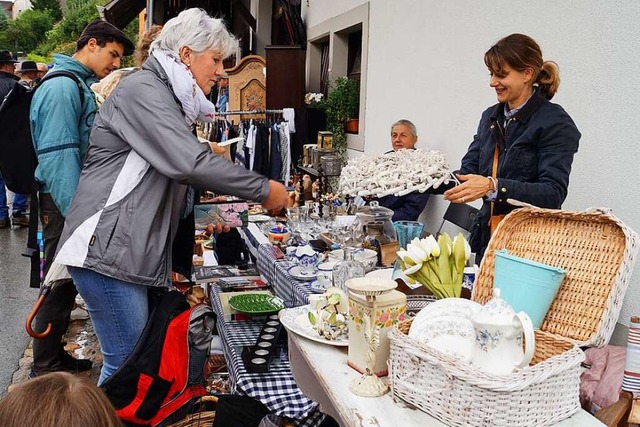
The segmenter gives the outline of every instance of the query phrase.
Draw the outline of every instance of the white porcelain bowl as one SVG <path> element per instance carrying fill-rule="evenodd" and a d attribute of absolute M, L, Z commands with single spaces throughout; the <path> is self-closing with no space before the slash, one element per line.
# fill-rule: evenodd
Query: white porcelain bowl
<path fill-rule="evenodd" d="M 354 259 L 360 262 L 362 262 L 365 268 L 365 272 L 369 272 L 375 268 L 378 259 L 376 251 L 369 249 L 360 248 L 355 250 L 354 255 Z M 340 261 L 344 259 L 344 254 L 342 249 L 332 251 L 328 253 L 328 261 Z"/>

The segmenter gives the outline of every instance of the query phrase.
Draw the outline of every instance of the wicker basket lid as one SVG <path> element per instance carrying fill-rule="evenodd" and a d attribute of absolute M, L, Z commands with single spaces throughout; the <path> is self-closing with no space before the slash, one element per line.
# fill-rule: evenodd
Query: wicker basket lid
<path fill-rule="evenodd" d="M 473 300 L 484 303 L 491 298 L 493 286 L 495 261 L 495 251 L 506 248 L 510 254 L 549 265 L 563 268 L 566 274 L 558 292 L 541 326 L 541 330 L 568 338 L 581 346 L 602 346 L 608 343 L 618 318 L 629 282 L 638 249 L 638 235 L 611 214 L 600 211 L 592 212 L 577 212 L 532 208 L 523 208 L 514 211 L 505 217 L 492 237 L 480 266 L 480 270 L 474 286 Z"/>

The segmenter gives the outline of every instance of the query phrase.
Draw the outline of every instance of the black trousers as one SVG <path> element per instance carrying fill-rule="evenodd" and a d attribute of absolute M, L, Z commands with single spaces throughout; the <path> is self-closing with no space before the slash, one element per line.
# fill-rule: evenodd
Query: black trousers
<path fill-rule="evenodd" d="M 40 332 L 44 331 L 49 323 L 53 326 L 49 335 L 42 339 L 34 339 L 33 347 L 34 371 L 53 371 L 58 369 L 60 364 L 59 355 L 63 351 L 62 339 L 69 325 L 71 312 L 74 304 L 77 291 L 72 281 L 68 281 L 55 287 L 46 298 L 35 319 L 35 331 Z M 40 192 L 39 199 L 40 218 L 43 228 L 44 252 L 45 257 L 44 274 L 46 275 L 53 261 L 64 224 L 64 218 L 56 206 L 50 194 Z"/>

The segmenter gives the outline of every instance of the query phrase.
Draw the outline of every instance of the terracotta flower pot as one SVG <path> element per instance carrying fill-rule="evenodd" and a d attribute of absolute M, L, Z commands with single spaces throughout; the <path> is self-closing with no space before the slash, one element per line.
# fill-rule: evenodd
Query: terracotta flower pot
<path fill-rule="evenodd" d="M 348 133 L 357 134 L 359 129 L 359 119 L 355 118 L 357 119 L 350 119 L 346 121 L 345 126 L 345 131 Z"/>

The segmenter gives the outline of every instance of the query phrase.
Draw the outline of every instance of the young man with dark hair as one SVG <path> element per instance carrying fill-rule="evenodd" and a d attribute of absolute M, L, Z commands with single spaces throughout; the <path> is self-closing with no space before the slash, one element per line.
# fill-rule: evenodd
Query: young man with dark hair
<path fill-rule="evenodd" d="M 63 71 L 71 72 L 80 82 L 81 90 L 75 80 L 65 76 L 45 80 L 35 93 L 31 106 L 30 117 L 32 137 L 38 160 L 38 164 L 35 175 L 39 188 L 40 219 L 42 223 L 45 252 L 45 276 L 53 261 L 68 209 L 77 187 L 80 174 L 89 143 L 89 135 L 97 107 L 90 86 L 97 81 L 120 67 L 121 57 L 133 53 L 134 45 L 118 28 L 104 21 L 96 20 L 86 27 L 77 42 L 77 50 L 71 57 L 54 53 L 54 66 L 50 72 Z M 35 331 L 42 332 L 50 322 L 53 330 L 45 339 L 34 339 L 33 351 L 34 363 L 29 376 L 34 377 L 50 371 L 83 371 L 91 368 L 90 360 L 77 360 L 63 350 L 62 338 L 68 326 L 77 291 L 72 281 L 57 286 L 47 297 L 36 318 Z"/>

